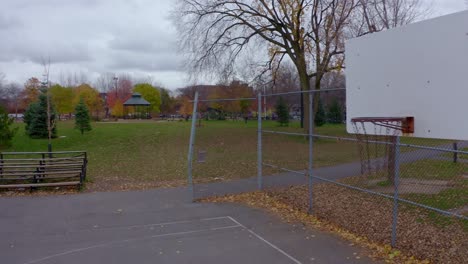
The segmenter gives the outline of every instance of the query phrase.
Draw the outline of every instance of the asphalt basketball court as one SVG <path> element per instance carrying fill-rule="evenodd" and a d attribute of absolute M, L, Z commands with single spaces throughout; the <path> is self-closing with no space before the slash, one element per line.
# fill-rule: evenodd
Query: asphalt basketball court
<path fill-rule="evenodd" d="M 192 203 L 185 188 L 170 189 L 135 192 L 103 193 L 92 193 L 63 196 L 0 198 L 0 247 L 1 263 L 16 264 L 88 263 L 282 263 L 372 263 L 365 255 L 362 250 L 333 235 L 314 230 L 308 230 L 299 225 L 285 224 L 277 218 L 262 211 L 232 204 L 216 204 Z"/>

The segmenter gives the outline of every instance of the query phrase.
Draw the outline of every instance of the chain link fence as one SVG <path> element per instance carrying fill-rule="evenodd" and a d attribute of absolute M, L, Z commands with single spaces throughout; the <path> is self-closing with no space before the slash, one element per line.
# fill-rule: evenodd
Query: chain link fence
<path fill-rule="evenodd" d="M 382 141 L 378 137 L 365 141 L 345 131 L 345 89 L 334 89 L 327 91 L 306 93 L 294 92 L 248 98 L 252 109 L 256 110 L 245 116 L 240 113 L 224 120 L 212 120 L 204 113 L 196 116 L 203 119 L 200 126 L 196 121 L 193 129 L 196 133 L 192 155 L 188 160 L 193 162 L 193 183 L 192 187 L 194 199 L 215 195 L 222 195 L 261 190 L 268 192 L 272 197 L 364 237 L 372 241 L 391 245 L 415 256 L 431 259 L 443 263 L 460 263 L 468 258 L 468 161 L 468 142 L 408 137 L 399 137 L 392 141 Z M 300 115 L 302 97 L 306 98 L 302 107 L 312 109 L 316 116 Z M 281 122 L 281 104 L 286 105 L 289 122 Z M 392 155 L 380 149 L 389 146 L 394 151 Z M 365 163 L 374 167 L 372 173 L 365 169 Z M 301 119 L 308 129 L 300 128 Z M 221 105 L 227 106 L 226 102 L 216 101 Z M 240 98 L 231 101 L 240 104 Z"/>

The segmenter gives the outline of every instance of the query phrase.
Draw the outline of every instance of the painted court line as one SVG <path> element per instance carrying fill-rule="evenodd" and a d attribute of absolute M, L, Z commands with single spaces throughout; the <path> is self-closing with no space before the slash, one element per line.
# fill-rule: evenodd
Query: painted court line
<path fill-rule="evenodd" d="M 261 236 L 245 226 L 236 220 L 232 217 L 228 216 L 229 219 L 246 230 L 257 238 L 285 256 L 295 263 L 298 264 L 302 264 L 301 262 L 284 251 L 278 247 Z"/>
<path fill-rule="evenodd" d="M 112 245 L 121 244 L 132 242 L 145 240 L 155 238 L 166 237 L 171 236 L 184 235 L 207 232 L 214 231 L 243 227 L 235 222 L 235 225 L 203 229 L 195 230 L 180 232 L 176 232 L 156 235 L 139 238 L 121 240 L 117 240 L 86 247 L 75 249 L 52 255 L 37 259 L 26 262 L 23 264 L 32 264 L 39 263 L 43 261 L 59 257 L 81 252 L 88 250 L 104 247 Z M 219 217 L 215 218 L 209 218 L 197 220 L 180 221 L 170 222 L 167 223 L 187 223 L 194 222 L 207 221 L 219 219 L 228 219 L 232 221 L 230 217 Z"/>
<path fill-rule="evenodd" d="M 195 230 L 154 235 L 140 238 L 127 239 L 123 240 L 117 240 L 99 244 L 94 245 L 87 247 L 79 248 L 48 256 L 42 258 L 29 261 L 23 264 L 34 264 L 39 263 L 43 261 L 76 253 L 82 252 L 88 250 L 105 247 L 113 245 L 122 244 L 156 238 L 172 236 L 193 234 L 228 229 L 241 228 L 246 230 L 257 238 L 289 259 L 294 263 L 298 264 L 302 264 L 301 262 L 261 236 L 245 226 L 232 217 L 228 216 L 222 216 L 224 217 L 207 218 L 196 220 L 177 221 L 153 224 L 145 225 L 138 225 L 125 227 L 107 228 L 108 229 L 115 229 L 130 228 L 143 227 L 158 226 L 178 224 L 197 222 L 205 221 L 209 221 L 221 219 L 228 219 L 234 223 L 233 225 Z"/>
<path fill-rule="evenodd" d="M 179 224 L 183 224 L 197 222 L 210 221 L 223 219 L 227 219 L 231 220 L 227 216 L 224 216 L 220 217 L 206 218 L 193 220 L 173 221 L 169 222 L 157 223 L 141 225 L 119 226 L 113 227 L 104 227 L 100 228 L 100 227 L 88 229 L 84 229 L 74 230 L 67 232 L 68 234 L 89 231 L 111 230 L 126 229 L 143 228 L 147 227 L 162 226 L 166 226 Z"/>

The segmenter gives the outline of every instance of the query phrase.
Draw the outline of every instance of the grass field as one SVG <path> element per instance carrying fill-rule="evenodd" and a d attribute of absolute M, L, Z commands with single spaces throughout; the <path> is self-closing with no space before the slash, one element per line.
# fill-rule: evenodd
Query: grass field
<path fill-rule="evenodd" d="M 115 186 L 131 185 L 136 183 L 153 185 L 173 181 L 186 182 L 186 165 L 188 145 L 190 130 L 190 122 L 151 122 L 107 123 L 93 123 L 93 130 L 83 135 L 73 128 L 73 122 L 58 122 L 58 129 L 59 138 L 53 139 L 53 151 L 80 150 L 87 151 L 89 156 L 88 175 L 89 181 L 100 186 L 99 189 L 106 189 Z M 200 150 L 207 150 L 207 161 L 203 163 L 194 163 L 194 175 L 196 179 L 204 179 L 216 177 L 237 178 L 252 176 L 256 174 L 256 166 L 257 122 L 251 121 L 247 123 L 235 121 L 204 121 L 197 131 L 195 154 Z M 307 160 L 307 141 L 302 138 L 287 136 L 265 135 L 265 160 L 274 162 L 284 158 L 287 163 Z M 325 147 L 317 152 L 317 166 L 330 165 L 337 162 L 352 160 L 358 158 L 342 150 L 353 150 L 352 144 L 345 146 L 329 140 L 317 142 Z M 30 152 L 47 150 L 47 140 L 31 139 L 24 134 L 24 124 L 17 124 L 21 128 L 13 141 L 13 146 L 2 151 L 25 151 Z M 343 125 L 328 125 L 317 129 L 321 133 L 346 135 Z M 268 121 L 264 123 L 264 129 L 278 129 L 277 123 Z M 293 123 L 290 128 L 281 128 L 288 131 L 300 131 L 299 124 Z M 332 160 L 327 157 L 335 156 Z"/>
<path fill-rule="evenodd" d="M 190 131 L 190 122 L 161 122 L 149 121 L 143 122 L 93 123 L 93 130 L 83 135 L 73 128 L 73 122 L 58 122 L 59 138 L 53 140 L 53 151 L 78 150 L 86 150 L 89 155 L 88 180 L 101 189 L 108 189 L 112 186 L 143 185 L 157 186 L 176 181 L 180 184 L 185 183 L 188 144 Z M 203 121 L 202 126 L 198 128 L 195 146 L 194 179 L 204 181 L 217 177 L 227 179 L 250 177 L 256 175 L 257 159 L 257 121 L 250 121 L 246 124 L 241 121 Z M 264 162 L 299 170 L 307 168 L 308 152 L 308 141 L 303 137 L 268 134 L 264 134 L 263 145 L 263 154 Z M 314 167 L 329 166 L 359 160 L 358 146 L 353 142 L 324 139 L 319 139 L 314 142 Z M 45 151 L 47 147 L 47 140 L 31 139 L 24 134 L 24 124 L 17 124 L 21 128 L 13 141 L 13 146 L 5 151 Z M 327 125 L 317 128 L 317 134 L 347 137 L 353 137 L 345 132 L 345 125 Z M 266 121 L 262 124 L 264 129 L 294 132 L 302 132 L 298 122 L 291 123 L 289 127 L 279 127 L 275 121 Z M 199 150 L 207 151 L 205 163 L 197 163 L 197 154 Z M 429 145 L 440 144 L 444 141 L 424 140 Z M 265 168 L 265 174 L 277 172 Z"/>

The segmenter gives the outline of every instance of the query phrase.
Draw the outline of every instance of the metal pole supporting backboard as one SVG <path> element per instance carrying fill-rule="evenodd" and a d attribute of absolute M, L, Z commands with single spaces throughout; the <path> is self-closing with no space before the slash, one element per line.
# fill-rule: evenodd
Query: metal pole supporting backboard
<path fill-rule="evenodd" d="M 194 200 L 194 196 L 193 179 L 192 172 L 193 154 L 193 150 L 195 142 L 196 128 L 197 111 L 198 101 L 198 92 L 195 92 L 195 98 L 193 104 L 192 122 L 191 126 L 191 130 L 189 146 L 188 157 L 188 179 L 189 191 L 191 195 L 192 199 L 192 201 Z"/>
<path fill-rule="evenodd" d="M 390 146 L 395 148 L 394 167 L 394 202 L 393 209 L 392 230 L 391 244 L 393 248 L 394 247 L 396 246 L 397 234 L 398 214 L 398 210 L 399 188 L 399 181 L 400 159 L 400 137 L 396 136 L 395 142 L 395 146 Z"/>
<path fill-rule="evenodd" d="M 313 115 L 314 117 L 313 104 L 313 93 L 309 93 L 309 110 L 308 108 L 309 114 L 308 138 L 309 144 L 309 150 L 308 171 L 308 176 L 309 206 L 308 211 L 311 215 L 312 214 L 313 206 L 313 178 L 312 174 L 313 156 L 313 138 L 314 120 Z"/>
<path fill-rule="evenodd" d="M 262 94 L 258 92 L 258 111 L 257 115 L 258 123 L 257 134 L 258 138 L 257 145 L 257 178 L 258 190 L 262 190 L 263 186 L 262 171 L 262 123 Z"/>

